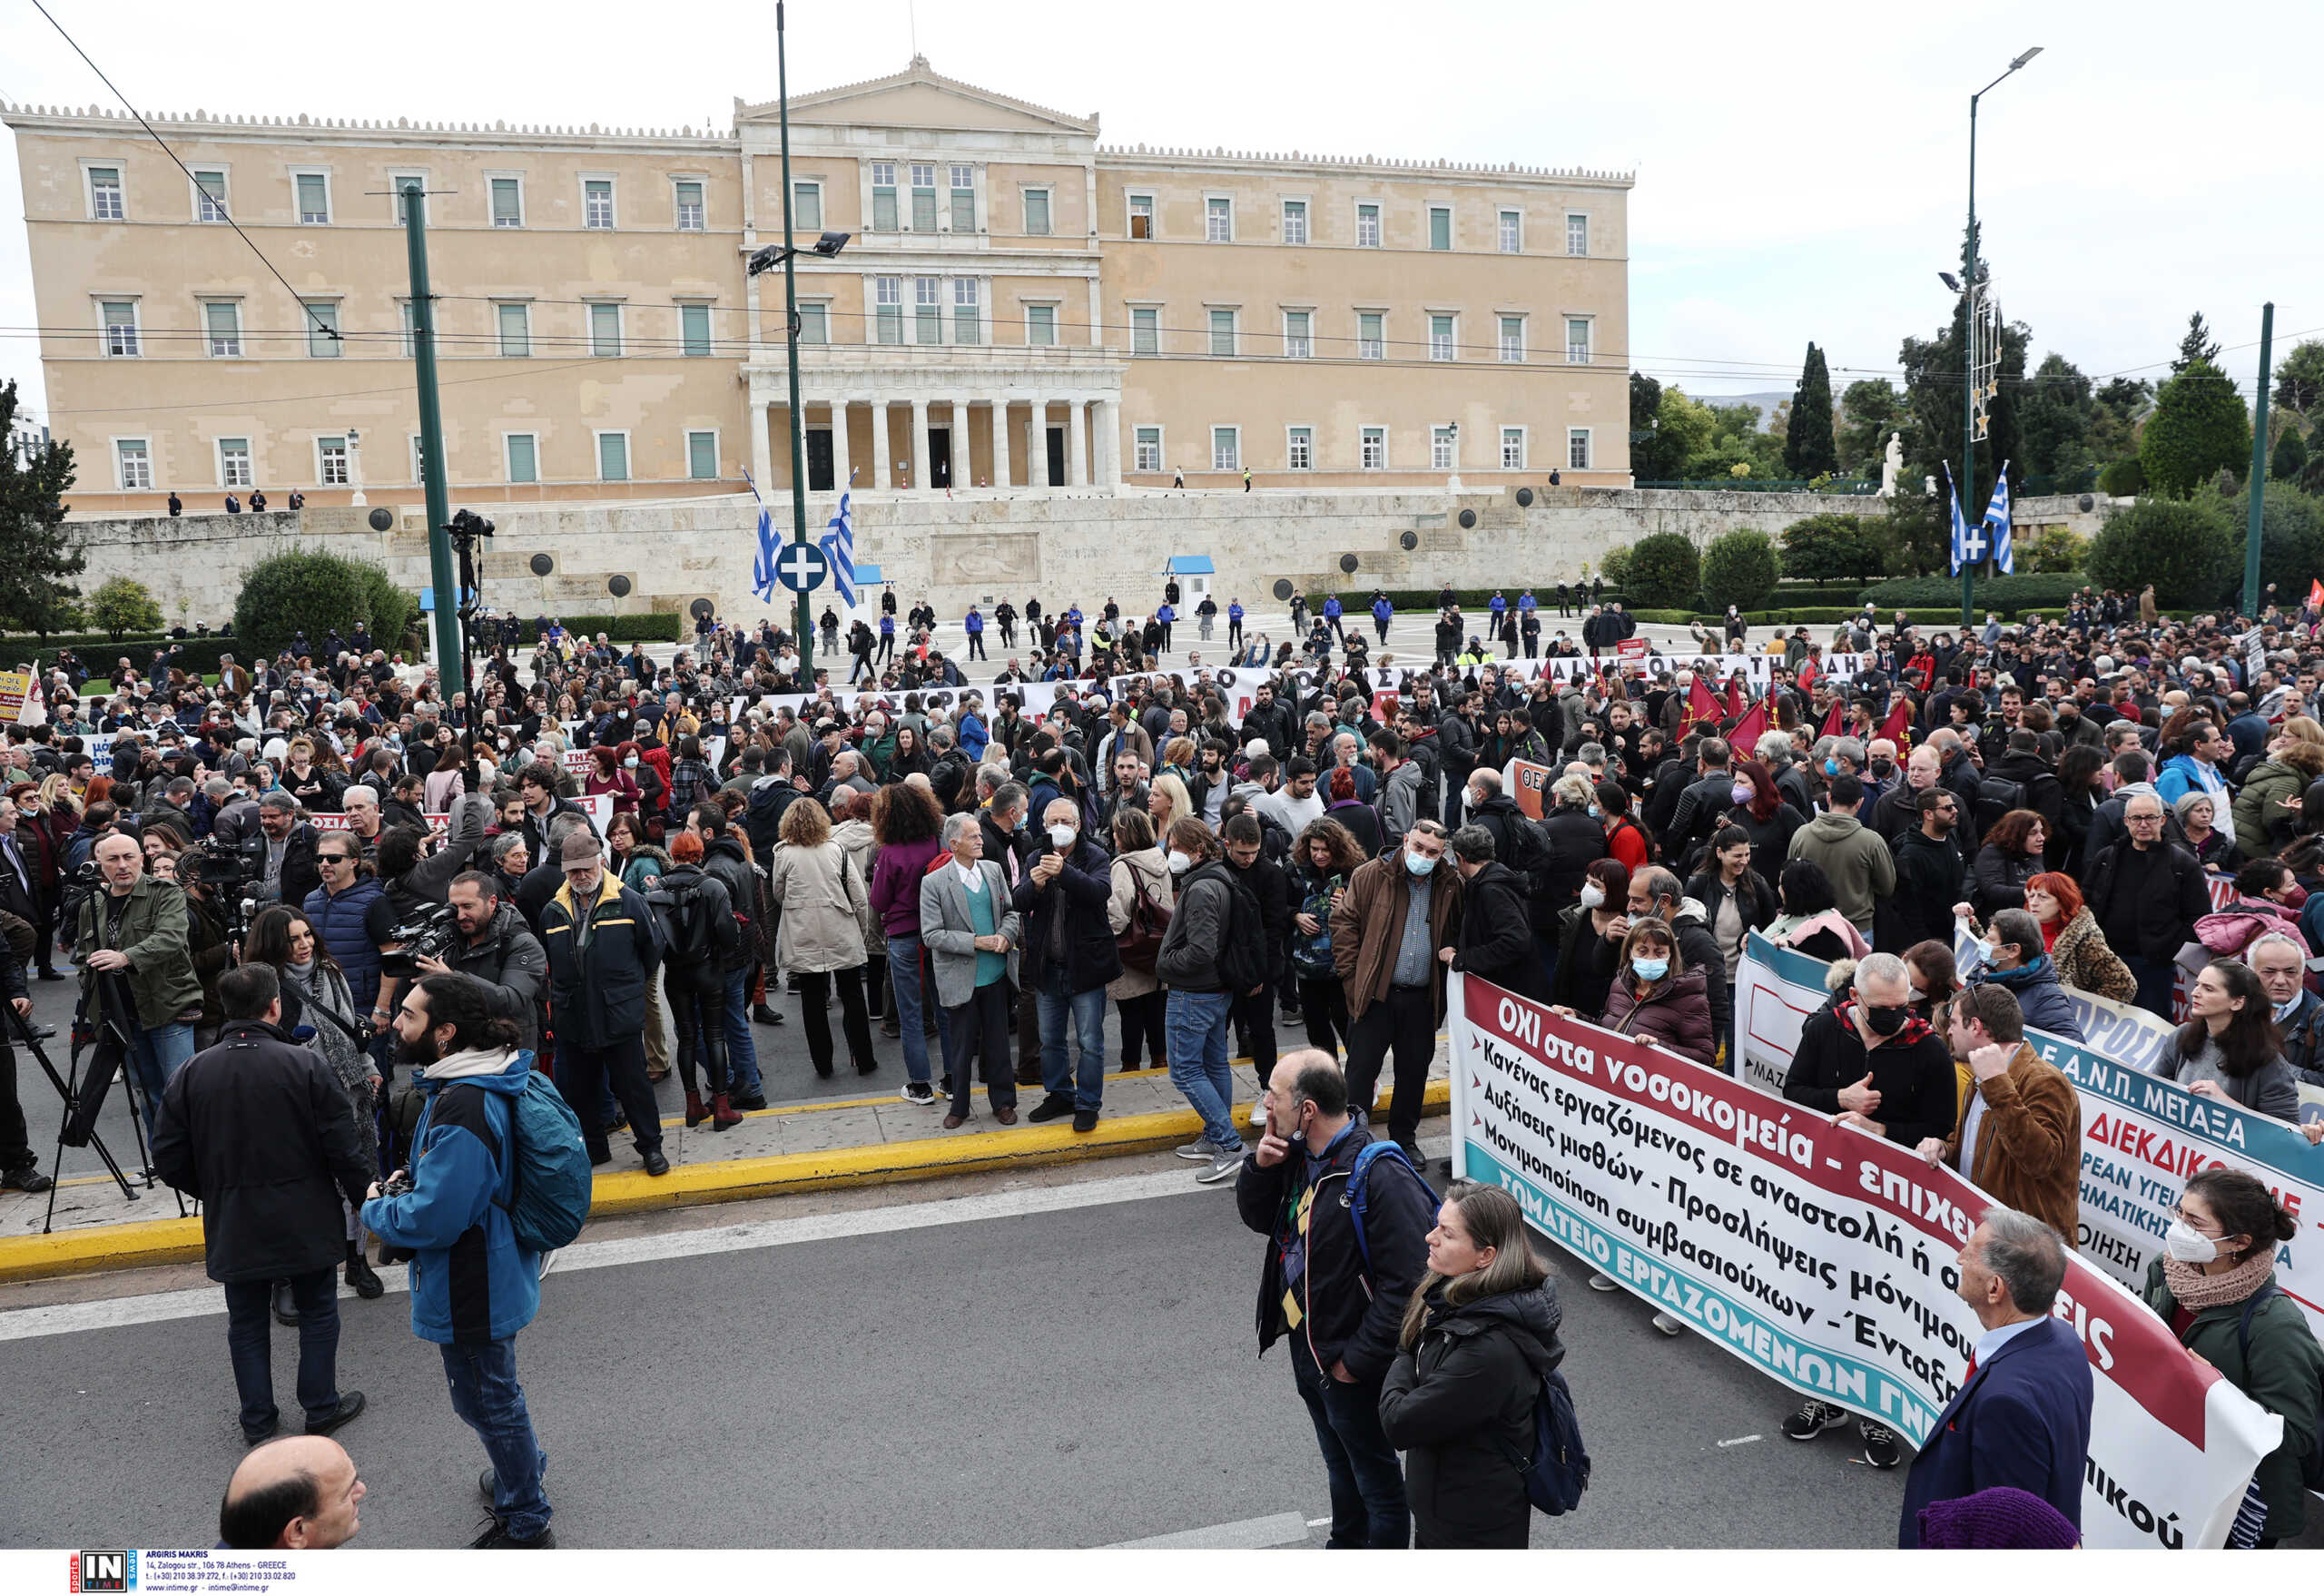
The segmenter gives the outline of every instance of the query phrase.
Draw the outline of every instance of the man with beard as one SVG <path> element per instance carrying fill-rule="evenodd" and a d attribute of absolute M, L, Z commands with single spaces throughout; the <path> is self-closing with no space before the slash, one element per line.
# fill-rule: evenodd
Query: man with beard
<path fill-rule="evenodd" d="M 1949 788 L 1934 784 L 1915 795 L 1919 825 L 1895 841 L 1896 892 L 1883 903 L 1876 945 L 1900 953 L 1925 940 L 1935 940 L 1950 947 L 1953 938 L 1952 905 L 1964 887 L 1965 862 L 1955 832 L 1960 813 L 1959 799 Z"/>

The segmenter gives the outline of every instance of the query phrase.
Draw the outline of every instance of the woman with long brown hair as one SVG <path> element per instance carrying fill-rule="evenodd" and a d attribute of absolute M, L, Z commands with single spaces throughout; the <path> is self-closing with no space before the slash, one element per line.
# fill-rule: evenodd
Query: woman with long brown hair
<path fill-rule="evenodd" d="M 1348 881 L 1367 858 L 1354 835 L 1336 820 L 1326 817 L 1309 823 L 1295 846 L 1290 886 L 1295 906 L 1290 954 L 1309 1044 L 1336 1059 L 1349 1033 L 1350 1020 L 1344 987 L 1335 972 L 1329 921 Z"/>

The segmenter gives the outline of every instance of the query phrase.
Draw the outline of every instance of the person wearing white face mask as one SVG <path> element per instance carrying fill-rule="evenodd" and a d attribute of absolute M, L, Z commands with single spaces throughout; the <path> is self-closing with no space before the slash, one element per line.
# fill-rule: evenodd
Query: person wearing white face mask
<path fill-rule="evenodd" d="M 1413 824 L 1395 851 L 1358 868 L 1331 917 L 1334 963 L 1346 992 L 1350 1015 L 1347 1070 L 1351 1099 L 1369 1112 L 1381 1069 L 1393 1050 L 1393 1094 L 1389 1118 L 1389 1134 L 1418 1166 L 1417 1129 L 1429 1063 L 1446 1006 L 1443 951 L 1454 945 L 1465 884 L 1444 861 L 1448 837 L 1440 823 L 1423 818 Z"/>
<path fill-rule="evenodd" d="M 1077 1133 L 1095 1131 L 1102 1104 L 1106 987 L 1123 969 L 1108 915 L 1110 861 L 1105 850 L 1081 833 L 1079 808 L 1073 799 L 1052 799 L 1044 814 L 1047 847 L 1035 858 L 1014 891 L 1013 902 L 1025 922 L 1024 974 L 1038 1000 L 1044 1099 L 1026 1116 L 1034 1124 L 1070 1116 Z M 1078 1071 L 1069 1065 L 1066 1033 L 1069 1018 L 1078 1052 Z"/>

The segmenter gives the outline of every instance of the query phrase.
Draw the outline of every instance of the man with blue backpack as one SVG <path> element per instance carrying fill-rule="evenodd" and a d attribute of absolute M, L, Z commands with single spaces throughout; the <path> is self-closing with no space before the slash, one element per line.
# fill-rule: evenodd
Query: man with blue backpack
<path fill-rule="evenodd" d="M 1312 1419 L 1329 1477 L 1333 1522 L 1327 1545 L 1334 1548 L 1405 1548 L 1410 1539 L 1410 1519 L 1402 1470 L 1379 1418 L 1383 1384 L 1397 1354 L 1402 1319 L 1427 1265 L 1427 1235 L 1434 1225 L 1439 1199 L 1395 1142 L 1374 1141 L 1362 1108 L 1351 1108 L 1345 1079 L 1327 1053 L 1307 1048 L 1286 1054 L 1275 1068 L 1264 1098 L 1265 1131 L 1236 1177 L 1236 1206 L 1246 1227 L 1270 1238 L 1256 1306 L 1261 1355 L 1279 1339 L 1287 1339 L 1295 1384 Z"/>
<path fill-rule="evenodd" d="M 405 992 L 394 1020 L 398 1058 L 412 1067 L 425 1103 L 415 1133 L 411 1166 L 370 1187 L 362 1219 L 389 1245 L 412 1250 L 409 1276 L 413 1334 L 439 1346 L 456 1414 L 478 1434 L 492 1463 L 479 1483 L 492 1507 L 493 1525 L 472 1544 L 480 1548 L 536 1549 L 556 1545 L 541 1478 L 544 1463 L 516 1371 L 515 1338 L 537 1312 L 542 1254 L 570 1243 L 587 1217 L 592 1177 L 577 1118 L 553 1085 L 532 1070 L 533 1054 L 517 1047 L 516 1022 L 495 1013 L 488 990 L 472 976 L 427 975 Z"/>

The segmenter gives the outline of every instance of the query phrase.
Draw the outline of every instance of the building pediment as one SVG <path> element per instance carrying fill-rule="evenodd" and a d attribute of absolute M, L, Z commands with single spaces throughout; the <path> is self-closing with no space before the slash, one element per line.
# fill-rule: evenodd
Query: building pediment
<path fill-rule="evenodd" d="M 788 112 L 793 123 L 861 125 L 1048 134 L 1074 133 L 1094 138 L 1098 131 L 1098 116 L 1077 117 L 934 74 L 924 57 L 916 55 L 906 71 L 885 77 L 793 96 Z M 779 103 L 748 103 L 736 100 L 737 125 L 777 121 Z"/>

